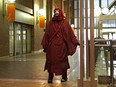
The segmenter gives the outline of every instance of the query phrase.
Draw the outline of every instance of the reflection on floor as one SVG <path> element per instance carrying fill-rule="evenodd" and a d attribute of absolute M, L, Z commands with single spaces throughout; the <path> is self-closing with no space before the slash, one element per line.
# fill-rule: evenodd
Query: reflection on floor
<path fill-rule="evenodd" d="M 68 82 L 61 83 L 60 80 L 61 80 L 61 76 L 55 76 L 54 79 L 53 84 L 48 84 L 47 82 L 48 74 L 47 72 L 42 69 L 44 69 L 45 57 L 45 53 L 42 52 L 40 55 L 40 53 L 36 53 L 28 54 L 23 56 L 11 57 L 1 57 L 0 60 L 0 87 L 52 87 L 50 86 L 55 87 L 77 87 L 77 81 L 79 74 L 79 56 L 77 51 L 73 56 L 71 56 L 69 57 L 70 67 L 71 67 L 68 71 Z"/>
<path fill-rule="evenodd" d="M 75 54 L 73 56 L 69 56 L 70 67 L 71 67 L 68 71 L 68 81 L 63 83 L 60 82 L 61 76 L 55 76 L 53 83 L 54 84 L 48 84 L 47 81 L 48 76 L 47 72 L 42 69 L 44 69 L 45 57 L 45 53 L 36 53 L 28 54 L 23 56 L 11 57 L 1 57 L 0 60 L 0 87 L 77 87 L 77 80 L 79 77 L 79 71 L 80 73 L 79 68 L 80 63 L 79 60 L 79 51 L 77 50 Z M 107 87 L 107 85 L 99 85 L 99 83 L 97 87 Z"/>

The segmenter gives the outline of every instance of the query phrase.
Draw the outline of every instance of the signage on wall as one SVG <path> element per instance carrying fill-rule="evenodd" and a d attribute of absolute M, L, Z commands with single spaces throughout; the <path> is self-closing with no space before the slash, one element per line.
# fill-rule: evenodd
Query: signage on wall
<path fill-rule="evenodd" d="M 39 26 L 40 28 L 44 28 L 45 26 L 45 18 L 42 14 L 40 17 L 39 15 Z"/>
<path fill-rule="evenodd" d="M 7 18 L 8 22 L 14 22 L 15 20 L 15 5 L 13 4 L 8 4 L 7 7 Z"/>

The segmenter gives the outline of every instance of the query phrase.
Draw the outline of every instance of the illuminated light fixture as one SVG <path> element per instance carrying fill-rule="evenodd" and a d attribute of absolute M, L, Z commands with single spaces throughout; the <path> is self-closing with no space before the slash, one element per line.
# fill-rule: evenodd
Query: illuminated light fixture
<path fill-rule="evenodd" d="M 101 13 L 101 8 L 100 7 L 96 7 L 94 11 L 95 12 L 95 16 L 97 16 L 98 17 Z"/>
<path fill-rule="evenodd" d="M 102 13 L 106 15 L 107 13 L 108 15 L 109 9 L 107 8 L 103 8 L 102 11 Z"/>
<path fill-rule="evenodd" d="M 39 11 L 39 15 L 45 15 L 45 10 L 44 9 L 40 9 Z"/>
<path fill-rule="evenodd" d="M 13 3 L 17 0 L 8 0 L 8 2 Z"/>
<path fill-rule="evenodd" d="M 109 9 L 108 8 L 104 8 L 96 7 L 95 10 L 95 16 L 99 16 L 100 14 L 104 14 L 105 15 L 109 13 Z"/>
<path fill-rule="evenodd" d="M 44 9 L 40 9 L 39 12 L 39 26 L 42 30 L 45 26 L 45 15 L 44 17 L 45 13 L 45 10 Z"/>
<path fill-rule="evenodd" d="M 3 16 L 7 16 L 7 18 L 8 22 L 12 22 L 15 21 L 15 4 L 14 4 L 16 0 L 7 0 L 7 3 L 6 0 L 3 0 Z M 6 10 L 6 8 L 7 8 L 7 9 Z"/>

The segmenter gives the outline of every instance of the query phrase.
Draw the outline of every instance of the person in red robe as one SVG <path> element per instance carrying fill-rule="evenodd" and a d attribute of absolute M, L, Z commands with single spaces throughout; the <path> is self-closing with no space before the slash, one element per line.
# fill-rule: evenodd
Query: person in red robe
<path fill-rule="evenodd" d="M 62 82 L 66 82 L 67 80 L 67 69 L 71 68 L 70 67 L 69 63 L 68 58 L 69 55 L 73 55 L 75 53 L 77 45 L 80 45 L 74 34 L 74 32 L 73 32 L 71 27 L 68 21 L 66 20 L 64 15 L 63 12 L 60 7 L 56 7 L 54 10 L 54 15 L 53 17 L 49 22 L 46 28 L 45 33 L 43 37 L 42 42 L 41 44 L 43 48 L 45 53 L 46 53 L 46 61 L 44 70 L 47 70 L 49 74 L 48 81 L 48 83 L 52 83 L 52 81 L 55 73 L 55 75 L 62 75 L 61 83 Z"/>

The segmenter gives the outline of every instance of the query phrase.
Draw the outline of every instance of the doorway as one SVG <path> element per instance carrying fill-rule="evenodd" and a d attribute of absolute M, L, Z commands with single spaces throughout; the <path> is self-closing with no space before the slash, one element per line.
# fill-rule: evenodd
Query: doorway
<path fill-rule="evenodd" d="M 32 49 L 31 46 L 32 48 L 32 27 L 33 26 L 24 24 L 16 23 L 12 23 L 11 25 L 10 23 L 9 32 L 9 50 L 10 56 L 16 56 L 25 54 L 30 53 L 31 53 Z"/>

